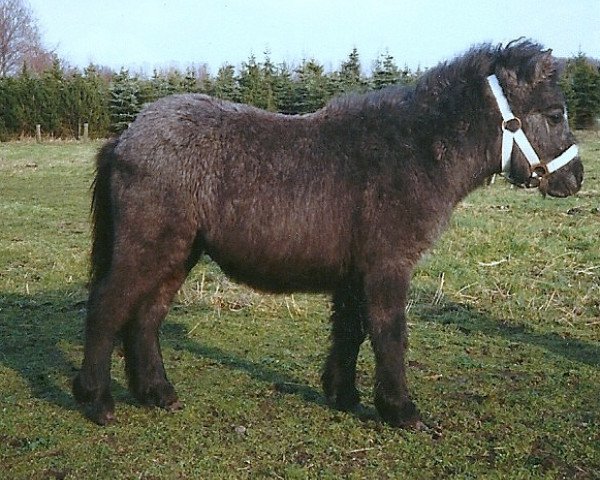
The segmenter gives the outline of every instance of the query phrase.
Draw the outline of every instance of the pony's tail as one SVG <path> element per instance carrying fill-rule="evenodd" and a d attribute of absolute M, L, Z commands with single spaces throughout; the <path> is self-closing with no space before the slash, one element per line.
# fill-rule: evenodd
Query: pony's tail
<path fill-rule="evenodd" d="M 100 150 L 96 158 L 96 172 L 92 187 L 91 219 L 92 223 L 92 242 L 90 272 L 90 284 L 94 285 L 104 277 L 110 269 L 113 251 L 114 235 L 114 225 L 112 215 L 111 186 L 111 173 L 115 154 L 114 150 L 118 143 L 117 138 L 106 143 Z"/>

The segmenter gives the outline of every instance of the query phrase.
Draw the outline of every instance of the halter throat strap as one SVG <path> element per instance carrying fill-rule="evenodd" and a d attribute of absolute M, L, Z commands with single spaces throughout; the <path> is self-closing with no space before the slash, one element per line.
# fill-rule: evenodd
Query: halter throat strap
<path fill-rule="evenodd" d="M 542 163 L 522 129 L 522 121 L 512 113 L 510 106 L 496 75 L 491 75 L 486 78 L 494 96 L 502 117 L 502 172 L 507 175 L 510 170 L 511 154 L 515 142 L 526 158 L 530 166 L 530 179 L 538 179 L 546 176 L 561 168 L 578 156 L 578 147 L 574 144 L 561 154 L 552 160 L 546 163 Z"/>

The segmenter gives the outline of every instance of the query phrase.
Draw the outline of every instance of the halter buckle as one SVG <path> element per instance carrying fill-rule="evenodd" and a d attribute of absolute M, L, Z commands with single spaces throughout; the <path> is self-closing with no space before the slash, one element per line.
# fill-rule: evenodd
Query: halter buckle
<path fill-rule="evenodd" d="M 538 179 L 542 178 L 546 176 L 550 173 L 546 164 L 539 163 L 530 167 L 530 174 L 531 178 Z"/>
<path fill-rule="evenodd" d="M 512 118 L 507 120 L 503 120 L 502 123 L 502 129 L 510 131 L 511 133 L 515 133 L 516 132 L 522 128 L 522 123 L 519 117 L 514 117 Z"/>

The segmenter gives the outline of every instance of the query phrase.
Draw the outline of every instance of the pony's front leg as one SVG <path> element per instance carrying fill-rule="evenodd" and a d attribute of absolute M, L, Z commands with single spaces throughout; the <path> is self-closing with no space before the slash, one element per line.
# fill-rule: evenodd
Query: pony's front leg
<path fill-rule="evenodd" d="M 406 377 L 405 356 L 408 344 L 405 307 L 410 278 L 410 270 L 393 269 L 393 272 L 380 270 L 367 276 L 365 287 L 368 304 L 368 316 L 369 332 L 375 356 L 376 365 L 374 395 L 375 406 L 383 421 L 393 426 L 404 427 L 415 427 L 421 425 L 419 413 L 409 394 Z"/>

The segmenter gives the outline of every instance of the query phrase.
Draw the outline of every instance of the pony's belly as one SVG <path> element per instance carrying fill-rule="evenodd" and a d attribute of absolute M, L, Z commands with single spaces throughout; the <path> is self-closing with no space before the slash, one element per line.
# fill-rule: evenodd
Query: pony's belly
<path fill-rule="evenodd" d="M 323 251 L 319 252 L 295 251 L 271 245 L 260 248 L 242 249 L 208 248 L 207 253 L 223 270 L 231 278 L 263 291 L 281 293 L 300 291 L 311 292 L 323 292 L 333 290 L 344 275 L 344 262 L 336 255 L 323 255 Z"/>
<path fill-rule="evenodd" d="M 312 194 L 291 196 L 272 188 L 268 199 L 260 194 L 242 190 L 236 193 L 236 199 L 221 203 L 218 211 L 207 217 L 202 233 L 206 252 L 231 277 L 261 290 L 276 292 L 307 291 L 327 291 L 335 288 L 347 267 L 352 237 L 348 209 L 344 209 L 341 202 L 329 197 L 320 197 L 317 202 Z"/>

